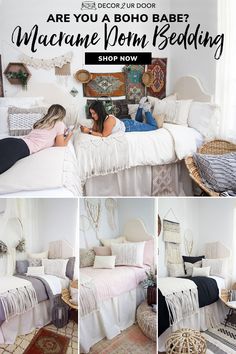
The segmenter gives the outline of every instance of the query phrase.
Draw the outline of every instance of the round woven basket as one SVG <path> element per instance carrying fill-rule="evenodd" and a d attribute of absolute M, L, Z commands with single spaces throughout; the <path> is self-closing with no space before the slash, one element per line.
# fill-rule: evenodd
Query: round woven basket
<path fill-rule="evenodd" d="M 152 71 L 147 71 L 143 73 L 142 77 L 142 81 L 145 86 L 148 87 L 152 86 L 154 81 L 154 77 Z"/>
<path fill-rule="evenodd" d="M 205 354 L 207 349 L 206 342 L 204 338 L 199 331 L 197 331 L 190 329 L 181 329 L 171 334 L 168 338 L 165 345 L 166 349 L 166 354 Z"/>
<path fill-rule="evenodd" d="M 155 342 L 156 342 L 156 313 L 152 311 L 152 307 L 148 306 L 146 302 L 144 300 L 144 302 L 140 304 L 137 310 L 137 321 L 138 325 L 142 331 L 145 335 L 146 336 Z"/>
<path fill-rule="evenodd" d="M 92 74 L 88 71 L 83 69 L 78 71 L 75 74 L 75 76 L 76 80 L 77 80 L 82 83 L 88 83 L 92 78 Z"/>

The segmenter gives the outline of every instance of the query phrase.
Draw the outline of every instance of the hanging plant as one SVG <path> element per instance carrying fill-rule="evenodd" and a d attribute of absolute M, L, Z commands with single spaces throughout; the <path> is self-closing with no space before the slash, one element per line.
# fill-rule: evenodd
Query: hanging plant
<path fill-rule="evenodd" d="M 25 250 L 26 242 L 26 240 L 24 239 L 20 240 L 19 240 L 18 244 L 16 246 L 16 251 L 21 252 L 19 253 L 25 252 L 26 248 Z"/>
<path fill-rule="evenodd" d="M 2 257 L 7 254 L 8 250 L 8 248 L 6 244 L 2 241 L 0 241 L 0 257 Z"/>
<path fill-rule="evenodd" d="M 21 84 L 23 89 L 27 89 L 27 83 L 29 75 L 26 71 L 25 73 L 24 71 L 20 69 L 18 72 L 14 72 L 10 71 L 6 73 L 6 77 L 9 79 L 15 79 L 19 80 L 20 84 Z"/>

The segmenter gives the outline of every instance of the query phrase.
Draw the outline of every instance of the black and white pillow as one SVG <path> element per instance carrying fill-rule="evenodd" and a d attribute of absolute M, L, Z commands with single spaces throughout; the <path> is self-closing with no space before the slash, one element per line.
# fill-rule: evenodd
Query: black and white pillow
<path fill-rule="evenodd" d="M 201 256 L 182 256 L 184 264 L 184 266 L 185 266 L 185 262 L 186 263 L 196 264 L 196 266 L 200 265 L 196 263 L 203 260 L 202 259 L 206 258 L 205 257 L 204 255 Z M 185 272 L 187 275 L 187 271 L 186 267 L 183 268 L 185 268 Z M 189 266 L 188 268 L 190 268 Z M 189 272 L 191 272 L 190 270 Z"/>

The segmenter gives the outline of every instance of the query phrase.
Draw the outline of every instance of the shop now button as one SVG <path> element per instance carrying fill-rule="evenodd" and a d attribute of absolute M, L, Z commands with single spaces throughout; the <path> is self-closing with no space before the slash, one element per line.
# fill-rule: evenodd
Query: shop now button
<path fill-rule="evenodd" d="M 90 65 L 107 65 L 128 64 L 142 64 L 144 65 L 151 64 L 151 57 L 152 57 L 151 53 L 100 53 L 94 52 L 92 53 L 85 53 L 85 64 Z"/>

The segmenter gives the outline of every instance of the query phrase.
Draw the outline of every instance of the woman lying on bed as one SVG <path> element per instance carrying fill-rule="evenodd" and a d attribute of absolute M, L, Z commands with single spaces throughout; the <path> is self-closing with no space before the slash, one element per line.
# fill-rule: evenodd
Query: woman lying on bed
<path fill-rule="evenodd" d="M 36 122 L 33 126 L 33 128 L 29 134 L 23 137 L 11 137 L 0 140 L 0 174 L 8 170 L 12 166 L 19 160 L 43 149 L 48 148 L 54 146 L 66 146 L 68 143 L 73 133 L 72 131 L 68 131 L 68 134 L 64 138 L 64 134 L 66 130 L 66 125 L 62 122 L 66 114 L 66 110 L 61 105 L 55 104 L 50 106 L 46 115 Z"/>
<path fill-rule="evenodd" d="M 92 129 L 81 125 L 81 132 L 85 133 L 100 137 L 106 137 L 112 134 L 120 131 L 127 132 L 139 131 L 140 132 L 145 131 L 149 131 L 158 129 L 157 123 L 152 115 L 150 110 L 151 106 L 146 97 L 143 97 L 140 101 L 139 106 L 135 118 L 135 120 L 127 118 L 121 120 L 112 115 L 107 115 L 103 104 L 100 100 L 95 102 L 90 105 L 89 110 L 90 115 L 94 122 Z M 146 118 L 146 123 L 143 122 L 143 110 Z"/>

